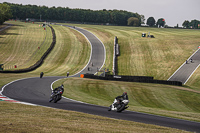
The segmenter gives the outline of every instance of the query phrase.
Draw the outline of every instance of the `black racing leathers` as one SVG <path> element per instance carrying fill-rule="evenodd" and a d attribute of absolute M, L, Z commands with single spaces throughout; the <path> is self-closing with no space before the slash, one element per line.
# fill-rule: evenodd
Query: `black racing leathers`
<path fill-rule="evenodd" d="M 124 96 L 124 94 L 120 96 L 117 96 L 116 98 L 117 102 L 113 105 L 116 107 L 120 104 L 122 100 L 128 100 L 128 95 L 126 93 Z"/>

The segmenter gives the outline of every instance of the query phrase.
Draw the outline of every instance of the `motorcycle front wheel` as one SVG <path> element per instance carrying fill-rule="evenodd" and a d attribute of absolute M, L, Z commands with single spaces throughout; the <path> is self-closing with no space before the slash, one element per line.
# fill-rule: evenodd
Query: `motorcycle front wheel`
<path fill-rule="evenodd" d="M 58 99 L 58 96 L 55 96 L 54 99 L 54 103 L 57 103 Z"/>
<path fill-rule="evenodd" d="M 124 110 L 125 106 L 125 104 L 122 104 L 120 108 L 116 110 L 118 111 L 116 112 L 122 112 Z"/>

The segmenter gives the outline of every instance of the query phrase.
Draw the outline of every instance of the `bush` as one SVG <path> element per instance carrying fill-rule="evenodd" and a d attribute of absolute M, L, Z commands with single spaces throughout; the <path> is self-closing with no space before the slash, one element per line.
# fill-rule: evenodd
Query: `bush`
<path fill-rule="evenodd" d="M 128 24 L 126 25 L 131 26 L 139 26 L 139 19 L 135 17 L 130 17 L 128 20 Z"/>

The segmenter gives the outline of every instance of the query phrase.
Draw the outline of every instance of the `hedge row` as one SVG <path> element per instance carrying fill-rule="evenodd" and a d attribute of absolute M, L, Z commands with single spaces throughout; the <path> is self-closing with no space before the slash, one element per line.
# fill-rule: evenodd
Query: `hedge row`
<path fill-rule="evenodd" d="M 53 38 L 52 41 L 51 45 L 50 46 L 40 59 L 41 60 L 39 60 L 33 65 L 27 68 L 15 70 L 10 70 L 0 71 L 0 73 L 21 73 L 28 72 L 32 71 L 41 66 L 43 62 L 48 55 L 54 47 L 56 42 L 56 37 L 54 29 L 53 30 L 52 26 L 48 25 L 51 29 Z"/>
<path fill-rule="evenodd" d="M 154 80 L 153 77 L 143 76 L 123 76 L 117 75 L 119 76 L 111 75 L 107 75 L 104 77 L 98 76 L 91 74 L 84 74 L 84 78 L 98 79 L 105 80 L 123 81 L 131 82 L 135 82 L 150 83 L 165 84 L 169 85 L 173 85 L 182 86 L 182 82 L 177 81 L 173 81 L 159 80 Z"/>

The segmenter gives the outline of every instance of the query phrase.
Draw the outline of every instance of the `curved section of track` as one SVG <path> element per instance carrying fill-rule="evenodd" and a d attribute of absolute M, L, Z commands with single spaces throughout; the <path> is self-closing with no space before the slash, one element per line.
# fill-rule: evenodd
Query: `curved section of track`
<path fill-rule="evenodd" d="M 31 78 L 18 80 L 11 83 L 3 87 L 3 91 L 2 94 L 10 98 L 20 101 L 50 107 L 57 108 L 61 109 L 77 111 L 91 114 L 103 116 L 113 118 L 139 122 L 150 124 L 152 124 L 169 127 L 176 128 L 189 131 L 200 132 L 200 123 L 176 119 L 141 113 L 129 111 L 125 111 L 121 113 L 107 111 L 108 107 L 105 107 L 83 103 L 64 98 L 56 104 L 48 102 L 50 94 L 51 94 L 51 83 L 59 79 L 64 78 L 66 77 L 45 77 L 40 79 L 39 77 L 34 77 L 36 78 Z M 99 68 L 103 65 L 105 58 L 105 50 L 103 44 L 91 33 L 87 31 L 82 29 L 76 28 L 76 30 L 78 30 L 87 37 L 90 42 L 92 47 L 92 51 L 91 53 L 92 55 L 89 62 L 88 63 L 89 66 L 92 61 L 94 64 L 92 71 L 89 71 L 91 73 L 95 73 L 96 71 L 95 67 L 99 67 Z M 82 73 L 88 73 L 88 65 L 81 72 L 73 76 L 78 76 Z"/>

